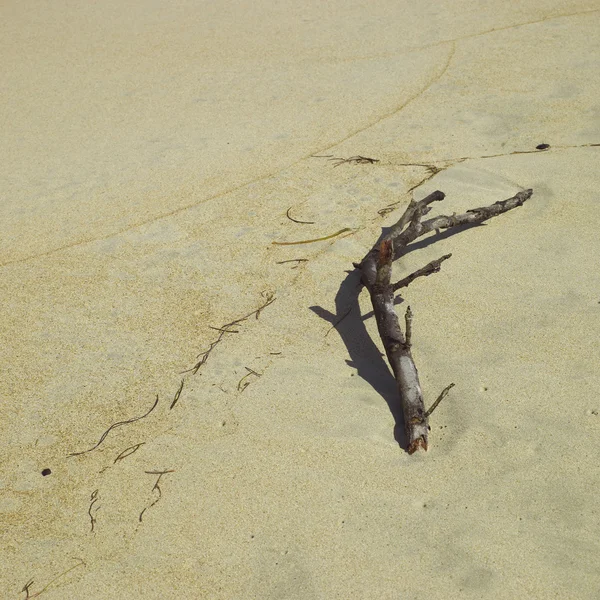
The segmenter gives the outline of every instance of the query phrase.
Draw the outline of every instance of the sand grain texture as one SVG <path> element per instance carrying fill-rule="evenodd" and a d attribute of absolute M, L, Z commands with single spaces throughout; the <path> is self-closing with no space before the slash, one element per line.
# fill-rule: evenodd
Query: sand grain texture
<path fill-rule="evenodd" d="M 211 600 L 532 598 L 591 599 L 600 596 L 600 530 L 597 504 L 599 431 L 600 215 L 598 201 L 600 8 L 590 1 L 398 3 L 318 2 L 60 2 L 5 2 L 0 11 L 0 45 L 4 57 L 0 224 L 0 365 L 0 597 L 10 599 L 40 596 L 46 600 L 206 598 Z M 431 450 L 410 457 L 398 446 L 394 381 L 383 359 L 366 293 L 337 330 L 326 332 L 352 301 L 357 277 L 346 273 L 409 201 L 441 188 L 448 197 L 435 211 L 449 213 L 502 200 L 529 186 L 535 194 L 525 206 L 459 235 L 424 241 L 396 266 L 403 275 L 451 251 L 440 273 L 412 284 L 405 296 L 414 311 L 413 352 L 428 402 L 452 380 L 457 385 L 432 416 Z M 185 373 L 220 334 L 213 329 L 257 310 L 272 295 L 277 300 L 224 335 L 197 374 Z M 159 395 L 159 404 L 146 418 L 111 430 L 97 450 L 67 457 L 93 447 L 111 424 L 145 414 Z M 339 165 L 311 155 L 376 157 L 379 163 Z M 323 237 L 346 228 L 352 231 L 323 242 L 285 247 L 271 244 Z"/>

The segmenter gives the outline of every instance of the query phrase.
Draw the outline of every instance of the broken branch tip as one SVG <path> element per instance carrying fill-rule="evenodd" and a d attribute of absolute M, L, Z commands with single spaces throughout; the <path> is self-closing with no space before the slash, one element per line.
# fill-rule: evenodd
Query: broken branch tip
<path fill-rule="evenodd" d="M 416 439 L 412 441 L 408 447 L 408 454 L 411 455 L 420 449 L 427 451 L 428 449 L 428 445 L 426 440 L 424 436 L 421 436 Z"/>

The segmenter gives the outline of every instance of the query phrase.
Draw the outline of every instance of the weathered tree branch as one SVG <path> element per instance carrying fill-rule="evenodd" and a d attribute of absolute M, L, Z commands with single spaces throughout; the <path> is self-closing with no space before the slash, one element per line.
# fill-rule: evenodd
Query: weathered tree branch
<path fill-rule="evenodd" d="M 429 263 L 425 266 L 400 280 L 392 285 L 392 290 L 396 291 L 401 288 L 406 287 L 416 279 L 421 276 L 427 276 L 433 273 L 439 272 L 441 268 L 441 263 L 451 257 L 453 254 L 447 254 Z"/>
<path fill-rule="evenodd" d="M 361 281 L 370 294 L 379 333 L 396 381 L 402 406 L 408 443 L 408 453 L 411 454 L 420 448 L 428 450 L 428 417 L 453 385 L 447 387 L 430 409 L 426 412 L 416 367 L 410 351 L 412 332 L 412 312 L 408 309 L 405 316 L 406 338 L 402 331 L 394 307 L 394 292 L 408 285 L 418 277 L 426 276 L 439 271 L 442 262 L 450 258 L 450 254 L 443 256 L 395 283 L 391 284 L 392 263 L 406 252 L 408 244 L 431 231 L 481 223 L 521 205 L 532 196 L 533 191 L 529 188 L 506 200 L 497 202 L 489 206 L 476 208 L 459 215 L 441 216 L 422 221 L 423 217 L 430 212 L 432 203 L 443 200 L 445 195 L 439 190 L 419 201 L 411 201 L 405 212 L 386 236 L 371 249 L 361 262 L 353 265 L 361 271 Z"/>

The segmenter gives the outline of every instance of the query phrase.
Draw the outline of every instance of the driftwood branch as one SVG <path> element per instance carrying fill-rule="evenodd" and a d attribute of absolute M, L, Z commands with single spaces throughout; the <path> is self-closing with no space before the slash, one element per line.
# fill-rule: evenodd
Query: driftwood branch
<path fill-rule="evenodd" d="M 509 199 L 497 202 L 489 206 L 476 208 L 459 215 L 439 216 L 426 220 L 422 218 L 431 211 L 431 203 L 443 200 L 445 195 L 439 190 L 419 201 L 411 201 L 405 212 L 387 235 L 372 248 L 361 262 L 353 264 L 361 273 L 361 281 L 370 294 L 380 336 L 397 384 L 403 411 L 409 455 L 420 448 L 426 450 L 428 446 L 429 416 L 453 385 L 447 387 L 430 409 L 426 410 L 415 364 L 411 354 L 412 312 L 408 309 L 405 316 L 406 335 L 402 331 L 394 306 L 394 292 L 408 285 L 418 277 L 426 276 L 439 271 L 442 262 L 450 258 L 450 254 L 443 256 L 395 283 L 391 283 L 392 263 L 405 253 L 408 245 L 418 238 L 431 232 L 467 225 L 479 224 L 519 206 L 531 197 L 533 191 L 529 189 L 518 193 Z"/>

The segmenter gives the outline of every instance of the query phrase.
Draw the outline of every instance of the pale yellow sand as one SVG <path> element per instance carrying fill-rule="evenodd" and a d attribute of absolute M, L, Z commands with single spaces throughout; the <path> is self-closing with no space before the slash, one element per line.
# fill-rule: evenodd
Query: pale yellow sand
<path fill-rule="evenodd" d="M 2 85 L 0 395 L 0 598 L 29 598 L 85 600 L 186 598 L 193 599 L 583 599 L 600 597 L 599 453 L 600 207 L 598 203 L 599 103 L 600 8 L 596 2 L 294 2 L 57 2 L 5 1 L 1 11 Z M 356 311 L 326 336 L 334 314 L 342 315 L 356 280 L 350 279 L 335 302 L 346 273 L 408 202 L 438 188 L 448 193 L 438 212 L 457 211 L 502 200 L 529 186 L 535 194 L 525 206 L 479 227 L 416 250 L 397 267 L 401 274 L 452 251 L 440 274 L 414 283 L 405 294 L 414 312 L 414 352 L 428 403 L 452 380 L 457 385 L 432 416 L 431 451 L 408 457 L 394 439 L 394 382 Z M 258 309 L 271 293 L 277 299 L 218 343 L 198 374 L 182 374 L 220 334 L 214 328 Z M 74 458 L 66 455 L 93 447 L 110 425 L 147 413 L 158 394 L 159 404 L 144 420 L 112 429 L 97 449 Z M 336 166 L 314 155 L 377 157 L 378 164 Z M 353 234 L 309 245 L 276 246 L 271 243 L 324 237 L 345 227 Z M 434 164 L 447 168 L 410 193 L 429 173 L 404 163 Z M 546 152 L 518 154 L 542 143 L 552 145 Z M 381 218 L 378 211 L 394 202 L 397 209 Z M 360 299 L 363 316 L 371 311 L 365 293 Z M 123 450 L 140 444 L 136 452 L 116 461 Z M 183 379 L 184 386 L 173 410 L 168 409 Z M 376 340 L 373 318 L 364 325 Z"/>

